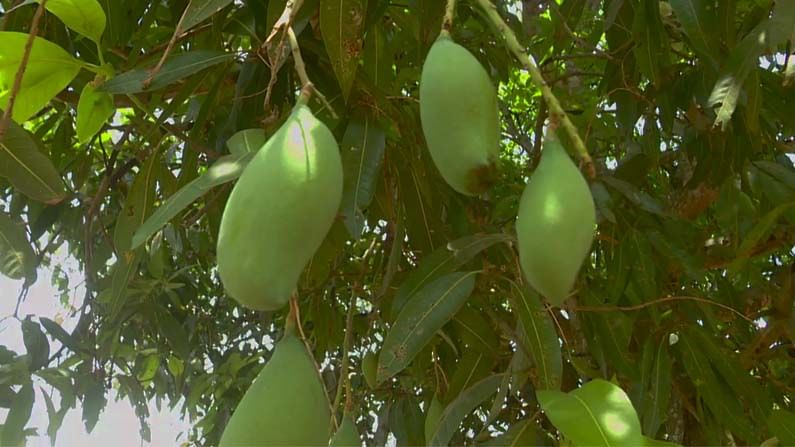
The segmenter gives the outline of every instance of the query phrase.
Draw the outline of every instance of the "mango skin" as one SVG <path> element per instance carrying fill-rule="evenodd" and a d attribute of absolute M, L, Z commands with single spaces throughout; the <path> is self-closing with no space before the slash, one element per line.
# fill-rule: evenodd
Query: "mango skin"
<path fill-rule="evenodd" d="M 421 124 L 430 155 L 445 181 L 458 192 L 470 196 L 478 195 L 488 189 L 496 178 L 496 164 L 499 154 L 500 128 L 496 90 L 486 71 L 469 51 L 456 43 L 448 36 L 443 34 L 432 46 L 423 65 L 419 87 Z"/>
<path fill-rule="evenodd" d="M 322 242 L 333 223 L 341 202 L 343 183 L 342 165 L 338 145 L 329 129 L 315 117 L 307 106 L 299 104 L 284 123 L 251 160 L 231 192 L 221 220 L 216 254 L 218 271 L 227 293 L 243 305 L 256 310 L 278 310 L 284 306 L 294 289 L 303 270 Z"/>
<path fill-rule="evenodd" d="M 533 288 L 548 299 L 553 305 L 560 306 L 572 289 L 579 270 L 590 250 L 594 235 L 596 222 L 595 207 L 590 190 L 582 174 L 572 161 L 559 141 L 551 134 L 545 140 L 541 160 L 525 188 L 520 201 L 516 223 L 520 261 L 524 275 Z"/>
<path fill-rule="evenodd" d="M 337 431 L 331 439 L 329 445 L 331 447 L 361 447 L 362 443 L 359 433 L 355 424 L 350 416 L 346 415 Z"/>
<path fill-rule="evenodd" d="M 219 447 L 284 446 L 319 446 L 327 444 L 330 413 L 327 398 L 319 375 L 304 345 L 295 335 L 287 334 L 276 345 L 273 355 L 247 391 L 232 415 L 220 440 Z"/>

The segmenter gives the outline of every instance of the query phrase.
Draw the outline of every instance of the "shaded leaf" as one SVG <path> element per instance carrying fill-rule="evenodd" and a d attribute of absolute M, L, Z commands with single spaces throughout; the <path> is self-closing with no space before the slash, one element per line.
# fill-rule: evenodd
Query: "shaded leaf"
<path fill-rule="evenodd" d="M 24 226 L 16 222 L 9 216 L 4 213 L 0 213 L 0 273 L 12 279 L 26 279 L 26 283 L 31 284 L 36 280 L 36 256 L 27 238 Z"/>
<path fill-rule="evenodd" d="M 186 185 L 169 198 L 144 222 L 136 229 L 132 239 L 131 248 L 134 249 L 138 247 L 184 209 L 215 186 L 231 181 L 239 177 L 253 156 L 253 151 L 234 155 L 230 155 L 219 158 L 206 172 Z"/>
<path fill-rule="evenodd" d="M 35 36 L 22 80 L 21 87 L 16 97 L 12 117 L 17 123 L 22 123 L 46 106 L 49 102 L 71 82 L 80 70 L 82 63 L 74 58 L 58 45 L 39 37 Z M 0 109 L 6 109 L 11 89 L 24 52 L 29 35 L 25 33 L 5 31 L 0 31 Z"/>
<path fill-rule="evenodd" d="M 25 439 L 24 428 L 30 418 L 35 398 L 35 393 L 31 383 L 27 383 L 17 392 L 11 407 L 6 416 L 4 423 L 0 432 L 0 445 L 7 446 L 15 446 L 23 444 Z"/>
<path fill-rule="evenodd" d="M 398 314 L 410 297 L 427 284 L 437 278 L 457 270 L 471 260 L 482 251 L 491 246 L 501 242 L 507 242 L 511 240 L 510 236 L 503 234 L 479 234 L 464 237 L 448 243 L 446 247 L 440 248 L 420 260 L 418 267 L 411 272 L 400 285 L 396 293 L 392 306 L 393 315 Z"/>
<path fill-rule="evenodd" d="M 466 272 L 464 273 L 452 273 L 432 282 L 413 295 L 399 315 L 387 334 L 379 358 L 376 382 L 381 383 L 405 368 L 444 324 L 459 310 L 474 288 L 476 272 Z"/>
<path fill-rule="evenodd" d="M 776 436 L 781 446 L 795 445 L 795 413 L 784 410 L 778 409 L 771 413 L 768 419 L 768 426 L 772 434 Z"/>
<path fill-rule="evenodd" d="M 188 30 L 222 9 L 231 3 L 232 3 L 232 0 L 190 0 L 183 16 L 181 30 L 183 32 Z"/>
<path fill-rule="evenodd" d="M 352 237 L 359 239 L 367 222 L 364 211 L 371 202 L 374 195 L 385 148 L 385 134 L 370 117 L 366 117 L 361 120 L 352 120 L 348 125 L 340 146 L 342 156 L 344 175 L 343 195 L 341 209 L 345 224 Z"/>
<path fill-rule="evenodd" d="M 78 348 L 78 342 L 56 322 L 46 317 L 39 317 L 40 323 L 49 334 L 55 339 L 74 352 L 76 352 Z"/>
<path fill-rule="evenodd" d="M 259 128 L 255 128 L 251 129 L 245 129 L 237 132 L 227 140 L 226 145 L 231 155 L 242 156 L 250 152 L 256 152 L 264 145 L 267 140 L 267 135 L 263 129 Z M 220 163 L 223 158 L 220 158 L 216 163 Z"/>
<path fill-rule="evenodd" d="M 553 321 L 536 293 L 511 282 L 512 287 L 511 304 L 517 314 L 520 329 L 522 333 L 519 345 L 525 348 L 535 367 L 535 374 L 532 375 L 533 383 L 537 389 L 560 390 L 563 369 L 560 343 Z"/>
<path fill-rule="evenodd" d="M 542 390 L 537 392 L 538 401 L 547 416 L 556 428 L 568 439 L 577 445 L 600 446 L 618 446 L 641 445 L 643 441 L 639 419 L 626 393 L 619 387 L 610 382 L 600 379 L 596 379 L 567 394 L 559 391 Z"/>
<path fill-rule="evenodd" d="M 339 82 L 345 99 L 347 100 L 354 82 L 362 49 L 362 38 L 367 4 L 367 0 L 323 0 L 320 7 L 320 26 L 325 46 L 335 74 Z"/>
<path fill-rule="evenodd" d="M 83 397 L 82 406 L 82 418 L 87 432 L 91 433 L 96 425 L 100 413 L 106 405 L 105 390 L 102 382 L 92 379 L 88 384 L 88 388 Z"/>
<path fill-rule="evenodd" d="M 47 365 L 50 351 L 49 347 L 49 343 L 46 337 L 42 331 L 39 323 L 32 321 L 29 317 L 22 321 L 21 326 L 24 344 L 28 355 L 28 366 L 29 370 L 34 371 L 39 369 Z"/>
<path fill-rule="evenodd" d="M 209 67 L 232 60 L 234 54 L 221 51 L 205 50 L 196 50 L 178 54 L 168 59 L 157 74 L 153 78 L 148 88 L 144 88 L 144 82 L 150 75 L 150 70 L 144 68 L 134 69 L 120 74 L 100 85 L 97 89 L 113 94 L 127 94 L 160 89 L 185 78 Z"/>
<path fill-rule="evenodd" d="M 631 202 L 640 208 L 650 213 L 660 216 L 666 216 L 661 204 L 652 196 L 638 189 L 634 185 L 614 177 L 605 176 L 600 179 L 608 185 L 615 189 Z"/>
<path fill-rule="evenodd" d="M 649 355 L 653 356 L 651 372 L 648 382 L 648 388 L 643 392 L 647 395 L 643 402 L 642 414 L 643 432 L 653 436 L 665 420 L 668 408 L 668 404 L 672 389 L 672 362 L 667 348 L 668 344 L 668 337 L 662 337 L 662 339 L 656 346 L 652 343 L 648 343 L 644 353 L 644 358 L 649 350 Z"/>
<path fill-rule="evenodd" d="M 13 122 L 9 122 L 8 127 L 2 141 L 0 141 L 0 176 L 6 177 L 15 188 L 32 199 L 54 205 L 64 199 L 65 195 L 64 185 L 58 172 L 50 160 L 40 150 L 32 135 L 20 126 Z"/>
<path fill-rule="evenodd" d="M 710 9 L 713 3 L 708 0 L 670 0 L 669 3 L 679 20 L 685 33 L 689 39 L 692 46 L 695 51 L 713 65 L 717 65 L 716 58 L 718 52 L 718 48 L 714 38 L 718 34 L 715 29 L 716 27 L 714 23 L 715 15 Z"/>
<path fill-rule="evenodd" d="M 495 393 L 502 379 L 502 375 L 496 374 L 481 380 L 465 390 L 447 405 L 442 413 L 433 436 L 428 442 L 428 446 L 442 446 L 447 445 L 458 430 L 460 424 L 468 415 L 490 396 Z"/>

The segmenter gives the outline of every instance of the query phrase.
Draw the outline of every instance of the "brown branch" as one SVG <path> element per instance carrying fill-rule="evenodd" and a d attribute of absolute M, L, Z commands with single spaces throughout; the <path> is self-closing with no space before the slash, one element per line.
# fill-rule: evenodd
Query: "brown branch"
<path fill-rule="evenodd" d="M 0 120 L 0 141 L 2 141 L 12 116 L 13 110 L 17 96 L 20 90 L 25 70 L 29 59 L 33 44 L 38 33 L 39 23 L 43 13 L 47 0 L 41 0 L 32 20 L 30 32 L 15 77 L 8 99 L 6 109 L 3 116 Z"/>
<path fill-rule="evenodd" d="M 738 316 L 749 323 L 754 325 L 754 321 L 746 315 L 731 307 L 718 302 L 703 298 L 687 296 L 671 296 L 661 298 L 637 305 L 627 306 L 573 306 L 569 310 L 585 312 L 602 312 L 625 311 L 630 311 L 639 310 L 648 307 L 666 302 L 681 301 L 693 301 L 716 306 L 728 311 Z"/>

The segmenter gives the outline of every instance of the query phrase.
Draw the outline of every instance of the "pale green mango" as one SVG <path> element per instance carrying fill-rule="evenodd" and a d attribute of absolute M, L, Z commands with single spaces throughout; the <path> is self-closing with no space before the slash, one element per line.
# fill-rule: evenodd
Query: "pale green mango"
<path fill-rule="evenodd" d="M 247 307 L 258 310 L 277 310 L 284 306 L 294 289 L 303 270 L 320 245 L 331 227 L 341 202 L 343 181 L 342 168 L 338 145 L 329 129 L 315 117 L 306 105 L 298 105 L 280 129 L 267 141 L 250 162 L 237 182 L 228 199 L 221 221 L 217 246 L 217 262 L 219 275 L 228 294 Z"/>
<path fill-rule="evenodd" d="M 329 445 L 331 447 L 361 447 L 362 443 L 359 433 L 355 424 L 349 415 L 346 415 L 337 431 L 331 439 Z"/>
<path fill-rule="evenodd" d="M 566 298 L 573 286 L 579 270 L 590 250 L 595 230 L 596 220 L 594 202 L 589 188 L 583 176 L 554 135 L 548 135 L 545 141 L 540 163 L 532 174 L 521 198 L 516 224 L 520 262 L 525 276 L 530 284 L 553 304 L 559 306 Z"/>
<path fill-rule="evenodd" d="M 428 148 L 434 163 L 447 183 L 458 192 L 467 195 L 476 195 L 488 189 L 496 178 L 496 163 L 498 158 L 500 130 L 496 90 L 485 70 L 474 56 L 443 33 L 432 46 L 423 65 L 419 87 L 421 124 Z"/>
<path fill-rule="evenodd" d="M 294 334 L 287 334 L 276 344 L 274 353 L 245 394 L 229 420 L 220 442 L 219 447 L 288 446 L 317 446 L 326 445 L 328 441 L 328 426 L 330 419 L 329 405 L 320 377 L 310 356 L 303 343 Z"/>

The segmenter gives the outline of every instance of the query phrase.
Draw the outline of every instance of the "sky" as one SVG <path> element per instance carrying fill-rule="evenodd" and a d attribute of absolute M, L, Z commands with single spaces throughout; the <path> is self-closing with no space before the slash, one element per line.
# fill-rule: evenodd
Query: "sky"
<path fill-rule="evenodd" d="M 139 433 L 139 422 L 132 407 L 125 398 L 116 402 L 115 391 L 111 390 L 106 397 L 108 402 L 93 431 L 88 434 L 82 421 L 82 411 L 79 400 L 76 407 L 67 413 L 56 439 L 56 446 L 107 447 L 176 446 L 187 440 L 185 433 L 189 427 L 188 422 L 181 419 L 177 410 L 170 412 L 165 403 L 159 412 L 153 402 L 149 405 L 150 416 L 149 420 L 152 438 L 150 443 L 143 442 Z M 52 269 L 38 268 L 38 278 L 19 310 L 20 320 L 31 314 L 35 322 L 38 316 L 56 320 L 63 317 L 62 327 L 69 332 L 73 331 L 77 318 L 70 318 L 66 309 L 60 305 L 58 291 L 51 285 Z M 5 318 L 13 313 L 22 282 L 9 279 L 0 274 L 0 319 L 0 344 L 22 355 L 26 352 L 23 341 L 19 321 L 13 318 Z M 28 438 L 27 447 L 50 447 L 50 441 L 47 435 L 48 417 L 41 389 L 51 392 L 51 387 L 34 376 L 34 387 L 36 391 L 36 398 L 31 418 L 26 427 L 37 427 L 40 437 Z M 61 265 L 68 272 L 73 288 L 69 293 L 73 305 L 79 308 L 85 291 L 82 286 L 73 287 L 83 278 L 73 259 Z M 52 395 L 56 408 L 60 408 L 59 392 L 55 391 Z M 50 339 L 50 349 L 53 353 L 61 344 Z M 5 420 L 7 409 L 0 407 L 0 421 Z"/>

